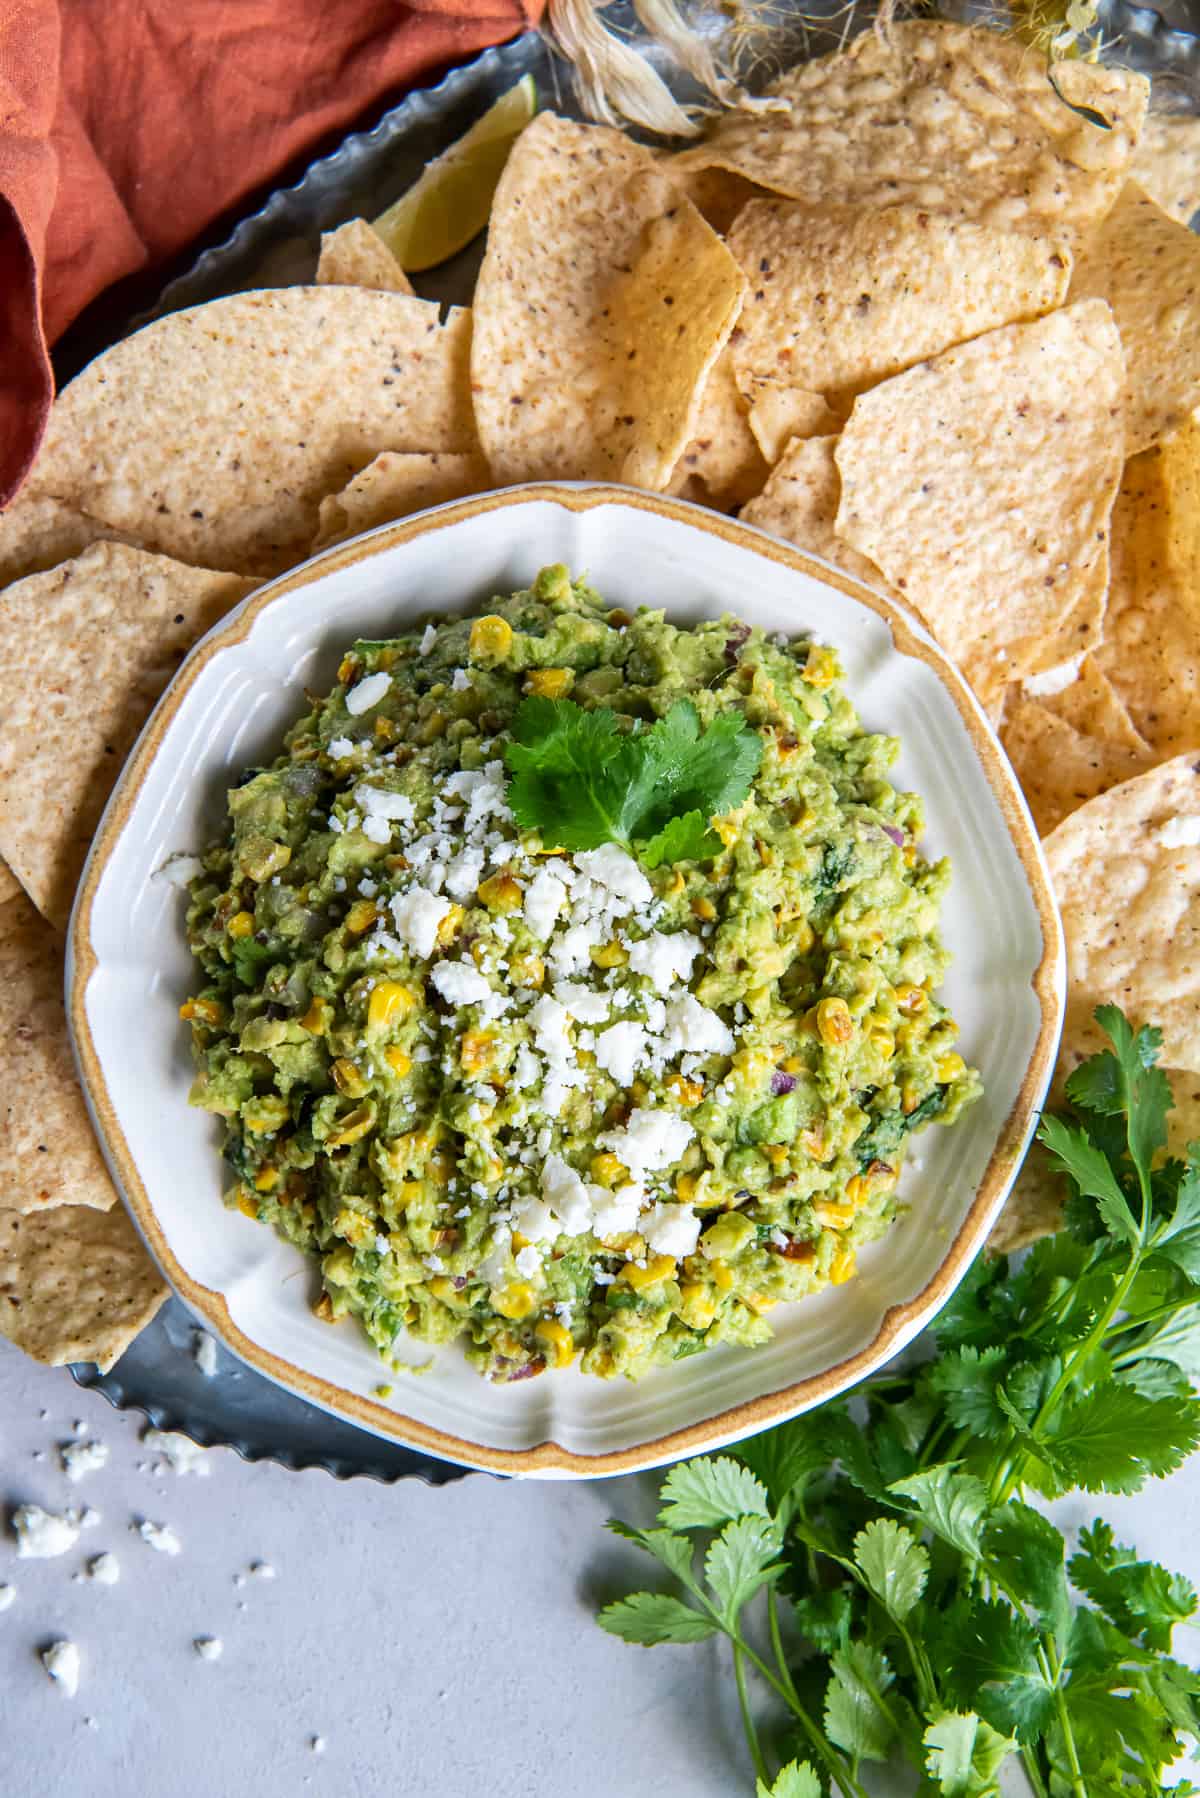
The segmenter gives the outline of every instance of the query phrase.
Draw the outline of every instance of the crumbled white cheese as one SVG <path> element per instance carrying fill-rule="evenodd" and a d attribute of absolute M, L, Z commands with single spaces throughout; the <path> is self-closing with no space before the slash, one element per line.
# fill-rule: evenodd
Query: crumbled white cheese
<path fill-rule="evenodd" d="M 21 1505 L 13 1514 L 12 1523 L 17 1539 L 17 1553 L 19 1558 L 46 1558 L 55 1557 L 69 1551 L 78 1540 L 80 1525 L 77 1518 L 48 1512 L 38 1505 Z"/>
<path fill-rule="evenodd" d="M 656 1253 L 670 1256 L 678 1259 L 694 1253 L 699 1238 L 700 1222 L 690 1205 L 660 1202 L 655 1204 L 647 1216 L 640 1220 L 638 1227 L 650 1248 Z"/>
<path fill-rule="evenodd" d="M 423 657 L 429 656 L 436 643 L 438 634 L 435 626 L 431 623 L 426 625 L 418 646 L 418 653 Z"/>
<path fill-rule="evenodd" d="M 204 1330 L 195 1330 L 192 1339 L 192 1355 L 202 1375 L 208 1378 L 214 1377 L 217 1370 L 217 1347 L 215 1339 Z"/>
<path fill-rule="evenodd" d="M 631 906 L 647 905 L 653 900 L 653 889 L 635 860 L 615 844 L 605 844 L 594 850 L 580 853 L 575 858 L 576 866 L 613 896 Z"/>
<path fill-rule="evenodd" d="M 446 1003 L 455 1007 L 481 1003 L 490 996 L 491 989 L 486 978 L 470 962 L 443 960 L 434 965 L 430 975 L 431 982 Z"/>
<path fill-rule="evenodd" d="M 643 1065 L 647 1058 L 647 1033 L 644 1025 L 634 1021 L 626 1020 L 612 1026 L 596 1036 L 594 1052 L 597 1064 L 621 1086 L 626 1087 L 630 1085 L 639 1066 Z"/>
<path fill-rule="evenodd" d="M 415 818 L 415 810 L 412 798 L 364 783 L 355 788 L 354 799 L 367 817 L 376 816 L 405 825 L 411 825 Z"/>
<path fill-rule="evenodd" d="M 86 1565 L 87 1577 L 94 1582 L 105 1585 L 112 1585 L 118 1583 L 120 1576 L 120 1567 L 116 1556 L 109 1552 L 105 1552 L 91 1558 Z"/>
<path fill-rule="evenodd" d="M 600 947 L 603 941 L 603 932 L 592 919 L 582 924 L 574 924 L 555 937 L 550 950 L 549 960 L 557 978 L 565 979 L 589 969 L 591 949 Z"/>
<path fill-rule="evenodd" d="M 158 1525 L 147 1519 L 130 1526 L 144 1541 L 156 1551 L 171 1556 L 179 1556 L 183 1544 L 173 1529 L 167 1525 Z"/>
<path fill-rule="evenodd" d="M 348 757 L 354 753 L 356 746 L 354 741 L 344 736 L 339 736 L 330 740 L 328 747 L 328 754 L 335 759 L 342 759 Z"/>
<path fill-rule="evenodd" d="M 690 978 L 694 961 L 703 948 L 700 940 L 690 932 L 683 931 L 672 934 L 652 931 L 649 935 L 631 945 L 629 953 L 629 965 L 632 971 L 649 979 L 659 993 L 666 996 L 673 986 Z"/>
<path fill-rule="evenodd" d="M 5 1611 L 14 1603 L 17 1593 L 16 1588 L 9 1583 L 0 1583 L 0 1613 Z"/>
<path fill-rule="evenodd" d="M 735 1046 L 734 1035 L 716 1013 L 705 1007 L 689 992 L 669 1002 L 666 1008 L 665 1040 L 668 1053 L 675 1054 L 682 1052 L 732 1054 Z"/>
<path fill-rule="evenodd" d="M 473 895 L 483 875 L 485 860 L 482 850 L 473 846 L 467 846 L 447 866 L 445 881 L 446 891 L 456 900 L 465 901 Z"/>
<path fill-rule="evenodd" d="M 451 902 L 418 884 L 393 897 L 389 903 L 398 936 L 419 959 L 428 959 L 435 949 L 438 928 L 451 910 Z"/>
<path fill-rule="evenodd" d="M 391 674 L 381 671 L 368 676 L 347 692 L 345 699 L 346 710 L 357 717 L 379 704 L 388 692 L 392 684 Z"/>
<path fill-rule="evenodd" d="M 47 1674 L 59 1684 L 66 1696 L 73 1698 L 78 1692 L 81 1658 L 78 1646 L 70 1640 L 56 1640 L 41 1651 L 40 1658 Z"/>
<path fill-rule="evenodd" d="M 222 1639 L 210 1636 L 202 1636 L 193 1639 L 193 1647 L 198 1657 L 209 1662 L 218 1660 L 222 1654 L 224 1645 Z"/>
<path fill-rule="evenodd" d="M 565 885 L 555 867 L 550 865 L 540 868 L 525 891 L 523 906 L 524 921 L 531 934 L 543 942 L 549 937 L 566 901 L 567 894 Z"/>
<path fill-rule="evenodd" d="M 1063 691 L 1077 680 L 1083 658 L 1082 654 L 1040 673 L 1025 676 L 1021 683 L 1024 692 L 1030 697 L 1041 698 L 1053 696 Z"/>
<path fill-rule="evenodd" d="M 382 815 L 372 813 L 364 817 L 361 826 L 362 834 L 378 845 L 383 846 L 390 843 L 392 835 L 392 824 Z"/>
<path fill-rule="evenodd" d="M 151 879 L 174 888 L 185 888 L 199 875 L 203 872 L 203 862 L 195 856 L 183 852 L 170 856 L 154 873 Z"/>
<path fill-rule="evenodd" d="M 452 690 L 459 692 L 470 690 L 472 686 L 472 682 L 468 673 L 461 668 L 455 670 L 451 682 Z"/>
<path fill-rule="evenodd" d="M 537 1249 L 530 1243 L 518 1252 L 514 1259 L 515 1266 L 518 1273 L 525 1280 L 535 1277 L 541 1269 L 541 1257 Z"/>
<path fill-rule="evenodd" d="M 176 1475 L 192 1474 L 207 1476 L 212 1472 L 207 1450 L 181 1433 L 148 1428 L 143 1433 L 140 1441 L 154 1452 L 163 1456 Z"/>
<path fill-rule="evenodd" d="M 594 991 L 581 984 L 563 980 L 556 983 L 553 990 L 554 997 L 578 1023 L 597 1024 L 606 1022 L 610 1014 L 611 996 L 604 992 Z"/>
<path fill-rule="evenodd" d="M 670 1112 L 635 1108 L 625 1126 L 600 1134 L 596 1140 L 601 1148 L 609 1148 L 635 1177 L 642 1178 L 646 1173 L 662 1169 L 676 1162 L 682 1155 L 694 1136 L 693 1126 Z"/>
<path fill-rule="evenodd" d="M 1185 816 L 1170 819 L 1159 831 L 1159 841 L 1165 848 L 1172 849 L 1184 847 L 1194 847 L 1200 845 L 1200 816 Z"/>
<path fill-rule="evenodd" d="M 71 1481 L 77 1483 L 89 1474 L 103 1468 L 109 1460 L 109 1447 L 98 1440 L 74 1441 L 60 1445 L 60 1456 L 64 1470 Z"/>
<path fill-rule="evenodd" d="M 641 1184 L 629 1184 L 611 1192 L 605 1192 L 602 1199 L 597 1197 L 594 1204 L 592 1227 L 594 1234 L 602 1240 L 623 1235 L 637 1228 L 639 1214 L 645 1195 Z"/>

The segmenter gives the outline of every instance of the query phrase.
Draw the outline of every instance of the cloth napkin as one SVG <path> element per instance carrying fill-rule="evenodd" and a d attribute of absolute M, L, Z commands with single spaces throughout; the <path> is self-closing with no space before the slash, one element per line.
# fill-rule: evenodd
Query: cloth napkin
<path fill-rule="evenodd" d="M 439 70 L 538 22 L 542 0 L 239 0 L 3 0 L 0 4 L 0 508 L 15 495 L 33 462 L 54 393 L 48 348 L 98 292 L 127 274 L 162 263 L 284 168 Z"/>

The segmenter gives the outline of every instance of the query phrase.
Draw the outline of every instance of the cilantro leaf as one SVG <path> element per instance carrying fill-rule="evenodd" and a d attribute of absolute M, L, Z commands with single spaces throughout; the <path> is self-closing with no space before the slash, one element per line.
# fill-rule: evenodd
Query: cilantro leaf
<path fill-rule="evenodd" d="M 731 1619 L 758 1589 L 780 1578 L 785 1565 L 776 1558 L 782 1547 L 782 1532 L 773 1519 L 750 1515 L 731 1521 L 712 1543 L 705 1558 L 705 1575 L 726 1617 Z"/>
<path fill-rule="evenodd" d="M 988 1569 L 998 1575 L 1010 1591 L 1019 1591 L 1025 1604 L 1035 1609 L 1044 1628 L 1063 1641 L 1071 1613 L 1064 1561 L 1064 1540 L 1058 1528 L 1047 1518 L 1019 1500 L 1011 1500 L 995 1509 L 985 1528 L 983 1540 Z"/>
<path fill-rule="evenodd" d="M 770 1788 L 760 1778 L 756 1783 L 756 1798 L 823 1798 L 821 1782 L 808 1761 L 799 1763 L 793 1760 L 781 1768 Z"/>
<path fill-rule="evenodd" d="M 987 1798 L 995 1789 L 996 1777 L 1004 1761 L 1018 1746 L 1013 1738 L 999 1735 L 974 1712 L 946 1712 L 936 1717 L 926 1730 L 923 1739 L 927 1749 L 926 1768 L 944 1798 Z"/>
<path fill-rule="evenodd" d="M 982 1549 L 981 1530 L 988 1509 L 987 1490 L 980 1479 L 943 1464 L 895 1483 L 888 1490 L 910 1500 L 916 1512 L 933 1533 L 970 1559 L 977 1559 Z"/>
<path fill-rule="evenodd" d="M 811 1415 L 798 1418 L 764 1431 L 739 1443 L 732 1451 L 765 1487 L 777 1507 L 796 1486 L 828 1467 L 830 1456 L 823 1434 Z"/>
<path fill-rule="evenodd" d="M 750 1470 L 728 1454 L 713 1458 L 702 1458 L 672 1466 L 663 1486 L 661 1496 L 666 1501 L 659 1513 L 659 1521 L 675 1530 L 698 1528 L 720 1528 L 733 1519 L 744 1516 L 769 1516 L 767 1491 Z"/>
<path fill-rule="evenodd" d="M 942 1685 L 954 1704 L 974 1709 L 1002 1734 L 1013 1734 L 1022 1742 L 1030 1742 L 1044 1729 L 1053 1709 L 1055 1695 L 1040 1671 L 1036 1653 L 1037 1639 L 1028 1619 L 1000 1600 L 976 1598 L 970 1601 L 956 1600 L 937 1622 L 934 1636 Z"/>
<path fill-rule="evenodd" d="M 982 1350 L 970 1345 L 944 1354 L 928 1369 L 927 1380 L 930 1389 L 943 1400 L 946 1414 L 957 1427 L 969 1430 L 975 1435 L 993 1439 L 1004 1436 L 1007 1429 L 1006 1420 L 996 1401 L 996 1389 L 1000 1373 L 1007 1365 L 1007 1350 L 996 1345 Z"/>
<path fill-rule="evenodd" d="M 615 1519 L 609 1519 L 607 1526 L 614 1534 L 636 1545 L 666 1566 L 682 1583 L 694 1589 L 695 1585 L 692 1570 L 694 1547 L 689 1539 L 668 1529 L 639 1530 L 626 1525 Z"/>
<path fill-rule="evenodd" d="M 1151 1477 L 1172 1472 L 1200 1443 L 1200 1401 L 1177 1402 L 1165 1399 L 1147 1399 L 1127 1384 L 1112 1381 L 1068 1399 L 1059 1415 L 1051 1420 L 1050 1446 L 1077 1485 L 1088 1491 L 1135 1492 Z"/>
<path fill-rule="evenodd" d="M 1084 1196 L 1095 1199 L 1103 1220 L 1111 1233 L 1131 1244 L 1138 1240 L 1139 1228 L 1107 1156 L 1095 1146 L 1083 1129 L 1052 1116 L 1044 1116 L 1036 1133 L 1060 1166 L 1076 1183 Z"/>
<path fill-rule="evenodd" d="M 797 1623 L 807 1639 L 827 1655 L 847 1645 L 855 1614 L 852 1590 L 847 1583 L 827 1589 L 816 1589 L 792 1600 Z"/>
<path fill-rule="evenodd" d="M 879 1702 L 895 1679 L 885 1655 L 865 1642 L 855 1642 L 830 1657 L 831 1677 L 826 1693 L 824 1713 L 825 1730 L 831 1741 L 858 1759 L 882 1761 L 886 1759 L 894 1738 L 893 1725 Z"/>
<path fill-rule="evenodd" d="M 714 1634 L 718 1627 L 715 1621 L 678 1599 L 671 1596 L 641 1592 L 610 1604 L 599 1611 L 598 1622 L 602 1628 L 628 1642 L 643 1645 L 698 1642 Z"/>
<path fill-rule="evenodd" d="M 1111 1527 L 1099 1520 L 1080 1532 L 1080 1552 L 1071 1558 L 1069 1569 L 1073 1583 L 1099 1606 L 1117 1627 L 1132 1637 L 1142 1635 L 1149 1647 L 1169 1652 L 1173 1627 L 1191 1617 L 1196 1610 L 1199 1597 L 1189 1581 L 1154 1562 L 1139 1560 L 1133 1550 L 1115 1542 Z"/>
<path fill-rule="evenodd" d="M 854 1558 L 871 1590 L 895 1620 L 902 1621 L 914 1607 L 925 1588 L 929 1571 L 929 1554 L 907 1527 L 890 1519 L 877 1519 L 865 1526 L 854 1539 Z"/>
<path fill-rule="evenodd" d="M 654 860 L 696 858 L 715 853 L 720 841 L 708 829 L 708 820 L 743 803 L 762 759 L 762 739 L 738 712 L 722 713 L 703 730 L 693 703 L 682 699 L 650 727 L 621 731 L 617 714 L 607 707 L 585 708 L 572 701 L 530 696 L 518 706 L 505 756 L 510 775 L 508 802 L 519 825 L 540 831 L 547 845 L 579 852 L 613 841 L 628 850 L 643 842 Z"/>
<path fill-rule="evenodd" d="M 1171 1362 L 1191 1379 L 1200 1379 L 1200 1294 L 1196 1303 L 1185 1306 L 1153 1327 L 1137 1341 L 1136 1347 L 1140 1356 Z"/>

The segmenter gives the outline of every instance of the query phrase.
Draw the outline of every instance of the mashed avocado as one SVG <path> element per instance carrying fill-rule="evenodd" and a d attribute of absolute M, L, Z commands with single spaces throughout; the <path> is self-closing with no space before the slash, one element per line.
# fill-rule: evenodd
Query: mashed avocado
<path fill-rule="evenodd" d="M 192 885 L 187 928 L 202 980 L 186 1005 L 199 1071 L 191 1101 L 224 1118 L 233 1202 L 319 1259 L 324 1318 L 354 1314 L 387 1359 L 405 1336 L 460 1343 L 489 1379 L 517 1380 L 581 1356 L 586 1372 L 632 1375 L 719 1343 L 766 1340 L 771 1307 L 852 1277 L 857 1249 L 888 1227 L 907 1138 L 927 1122 L 952 1123 L 980 1086 L 955 1049 L 956 1026 L 935 994 L 948 960 L 936 933 L 949 867 L 920 856 L 921 802 L 889 784 L 896 740 L 862 731 L 829 648 L 766 636 L 729 618 L 681 629 L 651 609 L 630 618 L 557 566 L 477 619 L 439 618 L 421 632 L 353 645 L 330 692 L 288 733 L 282 755 L 228 793 L 228 828 Z M 735 713 L 743 738 L 757 734 L 742 803 L 712 821 L 696 859 L 661 859 L 611 840 L 569 854 L 510 810 L 513 719 L 528 694 L 615 716 L 619 734 L 596 742 L 597 758 L 669 714 L 717 738 Z M 587 785 L 575 761 L 558 776 Z"/>

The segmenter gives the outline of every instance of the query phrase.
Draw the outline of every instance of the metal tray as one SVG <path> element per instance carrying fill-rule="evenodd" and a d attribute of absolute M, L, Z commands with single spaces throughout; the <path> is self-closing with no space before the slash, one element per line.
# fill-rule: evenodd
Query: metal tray
<path fill-rule="evenodd" d="M 321 233 L 352 217 L 375 217 L 415 180 L 427 162 L 459 137 L 498 96 L 526 74 L 533 74 L 542 104 L 579 118 L 569 70 L 533 32 L 451 71 L 437 87 L 412 93 L 369 130 L 349 137 L 331 154 L 313 163 L 296 184 L 282 189 L 164 288 L 154 305 L 105 333 L 109 342 L 163 314 L 244 289 L 302 283 L 315 272 Z M 79 1384 L 102 1393 L 117 1409 L 140 1409 L 160 1428 L 178 1429 L 205 1446 L 230 1446 L 249 1461 L 268 1459 L 293 1469 L 321 1467 L 338 1479 L 363 1476 L 389 1483 L 414 1476 L 436 1485 L 464 1477 L 467 1470 L 363 1431 L 278 1388 L 218 1345 L 217 1370 L 211 1379 L 201 1372 L 191 1352 L 195 1325 L 182 1301 L 172 1297 L 107 1375 L 88 1364 L 71 1368 Z M 1200 110 L 1200 0 L 1169 0 L 1161 11 L 1110 0 L 1100 8 L 1106 38 L 1119 41 L 1123 61 L 1152 75 L 1173 109 Z M 813 54 L 844 34 L 849 14 L 843 0 L 782 0 L 774 14 L 786 55 Z M 481 239 L 414 283 L 421 296 L 449 304 L 469 304 L 482 252 Z M 60 362 L 60 380 L 102 345 L 77 338 Z M 610 17 L 637 37 L 631 6 L 612 7 Z M 977 4 L 946 7 L 962 17 L 981 15 Z M 822 14 L 831 21 L 826 31 L 813 22 Z M 686 84 L 670 84 L 686 99 Z"/>

